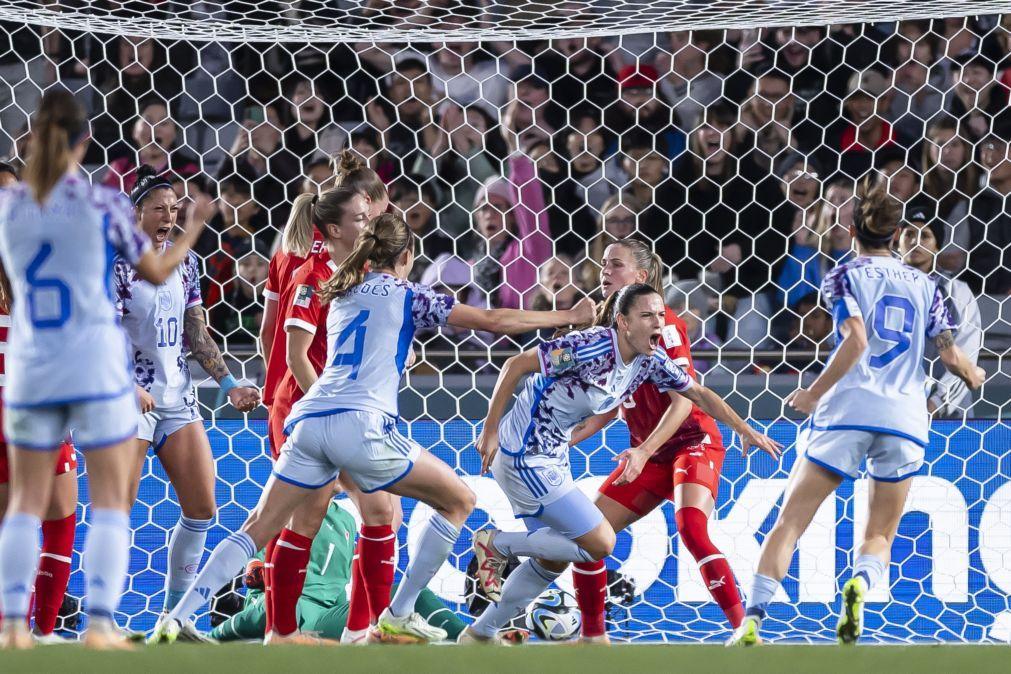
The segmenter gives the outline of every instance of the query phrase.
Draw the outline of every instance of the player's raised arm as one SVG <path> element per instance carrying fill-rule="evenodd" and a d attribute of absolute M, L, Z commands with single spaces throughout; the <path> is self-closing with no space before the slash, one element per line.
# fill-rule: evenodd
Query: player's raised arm
<path fill-rule="evenodd" d="M 797 390 L 786 398 L 786 403 L 803 414 L 811 414 L 821 397 L 828 391 L 859 362 L 868 345 L 866 327 L 861 316 L 851 316 L 840 324 L 839 330 L 843 338 L 826 368 L 822 371 L 809 388 Z"/>
<path fill-rule="evenodd" d="M 595 317 L 595 303 L 587 297 L 568 310 L 554 311 L 532 311 L 513 309 L 483 309 L 460 303 L 455 304 L 448 318 L 448 324 L 457 327 L 507 335 L 524 333 L 539 329 L 563 327 L 588 323 Z"/>
<path fill-rule="evenodd" d="M 946 369 L 964 382 L 969 389 L 974 390 L 979 388 L 985 380 L 986 374 L 982 368 L 975 365 L 955 342 L 951 330 L 944 330 L 935 337 L 935 344 L 940 358 Z"/>
<path fill-rule="evenodd" d="M 540 370 L 538 350 L 534 348 L 509 358 L 504 364 L 497 381 L 490 401 L 488 413 L 476 445 L 478 451 L 482 457 L 481 474 L 487 472 L 499 448 L 498 428 L 508 402 L 512 397 L 520 381 L 526 376 Z"/>
<path fill-rule="evenodd" d="M 196 243 L 207 221 L 213 216 L 215 207 L 209 196 L 201 192 L 197 192 L 187 213 L 186 224 L 182 234 L 173 243 L 174 245 L 161 252 L 157 252 L 150 248 L 137 260 L 135 267 L 141 278 L 155 285 L 163 284 L 175 269 L 185 260 L 188 253 Z"/>

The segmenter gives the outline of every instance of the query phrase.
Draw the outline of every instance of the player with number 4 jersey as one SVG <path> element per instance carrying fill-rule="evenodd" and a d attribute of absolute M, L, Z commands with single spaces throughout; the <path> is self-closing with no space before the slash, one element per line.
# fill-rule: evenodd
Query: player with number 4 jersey
<path fill-rule="evenodd" d="M 893 257 L 891 245 L 899 226 L 900 206 L 879 184 L 857 199 L 851 231 L 859 257 L 834 269 L 823 279 L 822 298 L 833 316 L 838 341 L 826 367 L 810 387 L 793 392 L 786 402 L 799 412 L 811 416 L 798 438 L 798 457 L 778 520 L 765 540 L 742 623 L 728 644 L 745 646 L 760 643 L 761 622 L 790 563 L 797 542 L 823 501 L 846 479 L 857 479 L 864 463 L 870 480 L 868 517 L 851 578 L 843 586 L 843 605 L 836 628 L 839 643 L 854 644 L 862 632 L 864 599 L 868 590 L 879 582 L 886 582 L 891 549 L 912 480 L 923 464 L 929 429 L 923 360 L 926 339 L 934 339 L 941 361 L 972 390 L 982 385 L 985 373 L 974 365 L 954 343 L 952 333 L 957 325 L 946 309 L 945 297 L 934 279 Z"/>
<path fill-rule="evenodd" d="M 78 449 L 87 453 L 91 525 L 83 553 L 89 621 L 84 645 L 99 650 L 130 648 L 112 620 L 126 579 L 129 556 L 129 467 L 133 465 L 132 442 L 137 426 L 137 408 L 126 337 L 118 323 L 113 286 L 114 255 L 119 254 L 146 280 L 162 284 L 184 260 L 204 223 L 191 221 L 174 248 L 159 255 L 136 228 L 129 200 L 110 189 L 91 186 L 78 168 L 90 142 L 86 112 L 68 91 L 52 89 L 44 95 L 32 120 L 32 138 L 23 183 L 0 194 L 0 257 L 12 287 L 12 328 L 5 363 L 6 372 L 4 432 L 12 460 L 10 503 L 0 538 L 0 598 L 5 614 L 0 647 L 29 648 L 34 644 L 24 622 L 39 561 L 38 536 L 54 479 L 53 466 L 60 446 L 72 430 Z"/>
<path fill-rule="evenodd" d="M 434 510 L 393 599 L 378 619 L 376 629 L 382 635 L 428 641 L 445 639 L 446 631 L 429 625 L 414 609 L 416 599 L 448 557 L 475 502 L 475 495 L 451 469 L 397 429 L 399 386 L 416 328 L 448 325 L 509 335 L 588 320 L 593 314 L 593 303 L 585 300 L 569 311 L 537 312 L 504 309 L 484 310 L 462 304 L 425 286 L 405 281 L 414 263 L 415 236 L 403 220 L 387 213 L 372 220 L 359 234 L 353 251 L 321 289 L 321 299 L 330 305 L 327 321 L 327 364 L 322 374 L 293 408 L 284 429 L 290 434 L 258 506 L 240 530 L 218 545 L 191 589 L 169 617 L 189 616 L 209 596 L 242 569 L 250 557 L 284 525 L 293 509 L 309 503 L 321 503 L 316 528 L 325 514 L 333 479 L 344 473 L 365 493 L 383 490 L 421 500 Z M 162 629 L 159 640 L 172 642 L 178 635 L 179 623 Z"/>

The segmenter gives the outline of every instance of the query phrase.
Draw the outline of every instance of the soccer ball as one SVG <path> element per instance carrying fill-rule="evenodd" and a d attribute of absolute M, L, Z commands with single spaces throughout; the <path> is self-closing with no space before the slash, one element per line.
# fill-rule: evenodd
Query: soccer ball
<path fill-rule="evenodd" d="M 581 624 L 581 615 L 574 597 L 568 593 L 557 589 L 549 589 L 531 604 L 525 618 L 525 626 L 540 639 L 551 641 L 563 641 L 573 638 L 579 631 Z"/>

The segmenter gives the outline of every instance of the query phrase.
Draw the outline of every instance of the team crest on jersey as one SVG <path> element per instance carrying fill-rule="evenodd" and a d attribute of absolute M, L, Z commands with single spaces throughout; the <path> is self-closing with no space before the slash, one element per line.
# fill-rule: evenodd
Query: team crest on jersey
<path fill-rule="evenodd" d="M 311 300 L 314 294 L 314 290 L 311 286 L 305 285 L 299 285 L 296 290 L 294 298 L 294 305 L 304 308 L 308 308 L 310 306 Z"/>
<path fill-rule="evenodd" d="M 548 484 L 552 486 L 557 486 L 562 485 L 563 477 L 560 471 L 553 467 L 547 467 L 541 471 L 541 475 Z"/>
<path fill-rule="evenodd" d="M 171 309 L 173 304 L 173 300 L 171 292 L 167 290 L 160 290 L 157 297 L 159 309 L 162 311 L 167 311 Z"/>
<path fill-rule="evenodd" d="M 560 348 L 552 350 L 549 354 L 549 359 L 553 369 L 557 372 L 563 372 L 575 366 L 576 362 L 573 349 L 569 348 Z"/>

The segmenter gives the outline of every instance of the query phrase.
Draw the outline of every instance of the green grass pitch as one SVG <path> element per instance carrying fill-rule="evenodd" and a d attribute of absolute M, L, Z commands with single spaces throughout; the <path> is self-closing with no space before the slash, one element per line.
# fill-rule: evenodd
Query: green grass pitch
<path fill-rule="evenodd" d="M 213 646 L 180 644 L 174 646 L 140 647 L 133 653 L 92 653 L 76 645 L 42 647 L 25 653 L 0 652 L 0 672 L 80 674 L 89 672 L 141 674 L 213 674 L 219 672 L 290 674 L 310 674 L 332 672 L 404 673 L 531 674 L 535 672 L 569 673 L 644 674 L 727 672 L 744 674 L 797 672 L 861 674 L 915 672 L 919 674 L 1011 672 L 1011 648 L 1004 646 L 861 646 L 855 647 L 774 645 L 751 649 L 726 649 L 719 646 L 673 645 L 619 646 L 612 647 L 552 645 L 515 648 L 468 646 L 393 647 L 389 646 L 315 648 L 276 647 L 242 644 Z"/>

